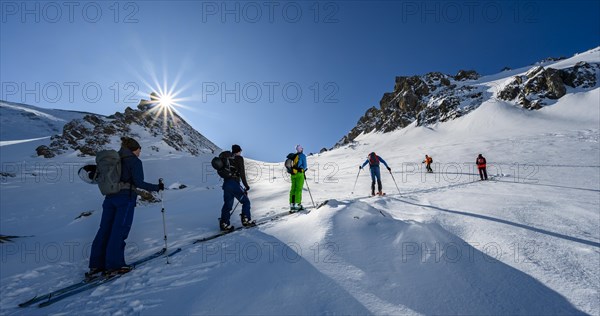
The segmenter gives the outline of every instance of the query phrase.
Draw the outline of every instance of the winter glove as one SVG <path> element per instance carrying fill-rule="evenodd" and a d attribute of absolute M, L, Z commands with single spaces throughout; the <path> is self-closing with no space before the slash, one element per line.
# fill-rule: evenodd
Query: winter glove
<path fill-rule="evenodd" d="M 391 168 L 389 167 L 387 168 L 389 172 L 391 172 Z"/>
<path fill-rule="evenodd" d="M 163 178 L 159 179 L 159 185 L 158 183 L 159 191 L 163 191 L 165 189 L 164 184 L 162 179 Z"/>
<path fill-rule="evenodd" d="M 359 170 L 362 170 L 363 167 L 361 166 L 359 166 Z"/>
<path fill-rule="evenodd" d="M 245 189 L 246 192 L 250 190 L 250 187 L 248 186 L 246 186 Z"/>

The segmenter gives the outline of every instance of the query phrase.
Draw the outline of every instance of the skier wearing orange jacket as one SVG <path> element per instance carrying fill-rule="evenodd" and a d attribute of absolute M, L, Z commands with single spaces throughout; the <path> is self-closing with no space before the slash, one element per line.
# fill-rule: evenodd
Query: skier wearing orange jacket
<path fill-rule="evenodd" d="M 430 156 L 426 155 L 425 156 L 425 160 L 421 163 L 425 163 L 426 165 L 426 169 L 428 173 L 433 173 L 433 171 L 431 167 L 431 162 L 432 164 L 433 160 Z"/>

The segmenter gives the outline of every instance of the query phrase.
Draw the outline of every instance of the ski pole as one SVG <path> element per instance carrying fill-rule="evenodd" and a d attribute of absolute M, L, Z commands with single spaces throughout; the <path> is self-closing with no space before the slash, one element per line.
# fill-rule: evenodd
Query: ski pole
<path fill-rule="evenodd" d="M 395 179 L 392 172 L 390 171 L 392 170 L 389 170 L 390 174 L 392 177 L 394 183 L 397 189 L 399 194 L 401 194 Z"/>
<path fill-rule="evenodd" d="M 235 199 L 237 200 L 237 202 L 235 206 L 230 213 L 230 216 L 234 213 L 240 203 L 240 200 Z M 247 196 L 247 191 L 245 191 L 245 189 L 240 186 L 240 187 L 245 193 Z"/>
<path fill-rule="evenodd" d="M 362 168 L 359 168 L 359 171 L 356 178 L 351 194 L 353 194 L 357 183 L 357 181 L 359 177 L 360 171 L 361 173 Z"/>
<path fill-rule="evenodd" d="M 230 211 L 230 216 L 233 214 L 240 203 L 240 201 L 238 200 L 235 206 L 231 212 Z"/>
<path fill-rule="evenodd" d="M 311 202 L 312 202 L 314 208 L 316 208 L 316 206 L 313 199 L 308 183 L 307 178 L 306 180 L 306 175 L 304 174 L 305 183 L 306 183 L 309 194 L 311 198 Z"/>
<path fill-rule="evenodd" d="M 161 209 L 163 224 L 164 236 L 165 248 L 165 252 L 166 256 L 167 264 L 169 264 L 168 250 L 167 235 L 166 229 L 165 212 L 164 202 L 163 193 L 164 190 L 161 190 L 161 201 L 162 209 Z M 161 177 L 159 180 L 159 184 L 162 183 L 163 183 L 163 179 Z"/>

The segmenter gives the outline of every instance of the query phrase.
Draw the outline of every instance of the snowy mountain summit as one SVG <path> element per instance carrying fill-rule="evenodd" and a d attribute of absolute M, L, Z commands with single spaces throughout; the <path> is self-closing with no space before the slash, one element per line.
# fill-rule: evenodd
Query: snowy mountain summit
<path fill-rule="evenodd" d="M 72 120 L 64 125 L 61 135 L 51 136 L 51 142 L 48 146 L 42 145 L 36 148 L 37 155 L 49 158 L 74 150 L 79 151 L 78 156 L 94 156 L 97 151 L 118 146 L 120 136 L 129 136 L 140 140 L 151 150 L 156 152 L 165 151 L 175 151 L 187 153 L 193 156 L 197 156 L 203 153 L 212 153 L 218 150 L 217 146 L 193 128 L 179 115 L 166 109 L 161 109 L 159 105 L 154 102 L 142 99 L 135 110 L 128 106 L 123 113 L 118 112 L 107 117 L 95 114 L 88 114 L 81 118 Z"/>
<path fill-rule="evenodd" d="M 488 100 L 495 99 L 509 102 L 516 106 L 531 110 L 538 110 L 545 106 L 554 104 L 557 100 L 570 93 L 594 90 L 597 86 L 600 75 L 600 46 L 568 59 L 558 58 L 548 58 L 532 66 L 514 70 L 508 70 L 495 75 L 482 77 L 474 70 L 462 70 L 453 76 L 437 72 L 433 72 L 420 76 L 396 76 L 394 91 L 384 94 L 380 102 L 380 108 L 370 107 L 360 119 L 355 127 L 336 144 L 337 147 L 350 143 L 359 135 L 374 132 L 389 132 L 406 127 L 414 123 L 418 126 L 426 126 L 455 119 L 471 112 Z"/>

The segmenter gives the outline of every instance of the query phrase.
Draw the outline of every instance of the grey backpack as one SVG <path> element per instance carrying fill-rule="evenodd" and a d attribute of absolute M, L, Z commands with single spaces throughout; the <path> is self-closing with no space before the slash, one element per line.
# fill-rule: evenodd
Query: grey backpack
<path fill-rule="evenodd" d="M 120 182 L 121 174 L 121 158 L 118 152 L 114 150 L 105 150 L 97 152 L 95 161 L 97 165 L 96 172 L 94 176 L 94 182 L 97 183 L 100 190 L 103 195 L 114 194 L 118 193 L 124 187 L 122 182 Z"/>

